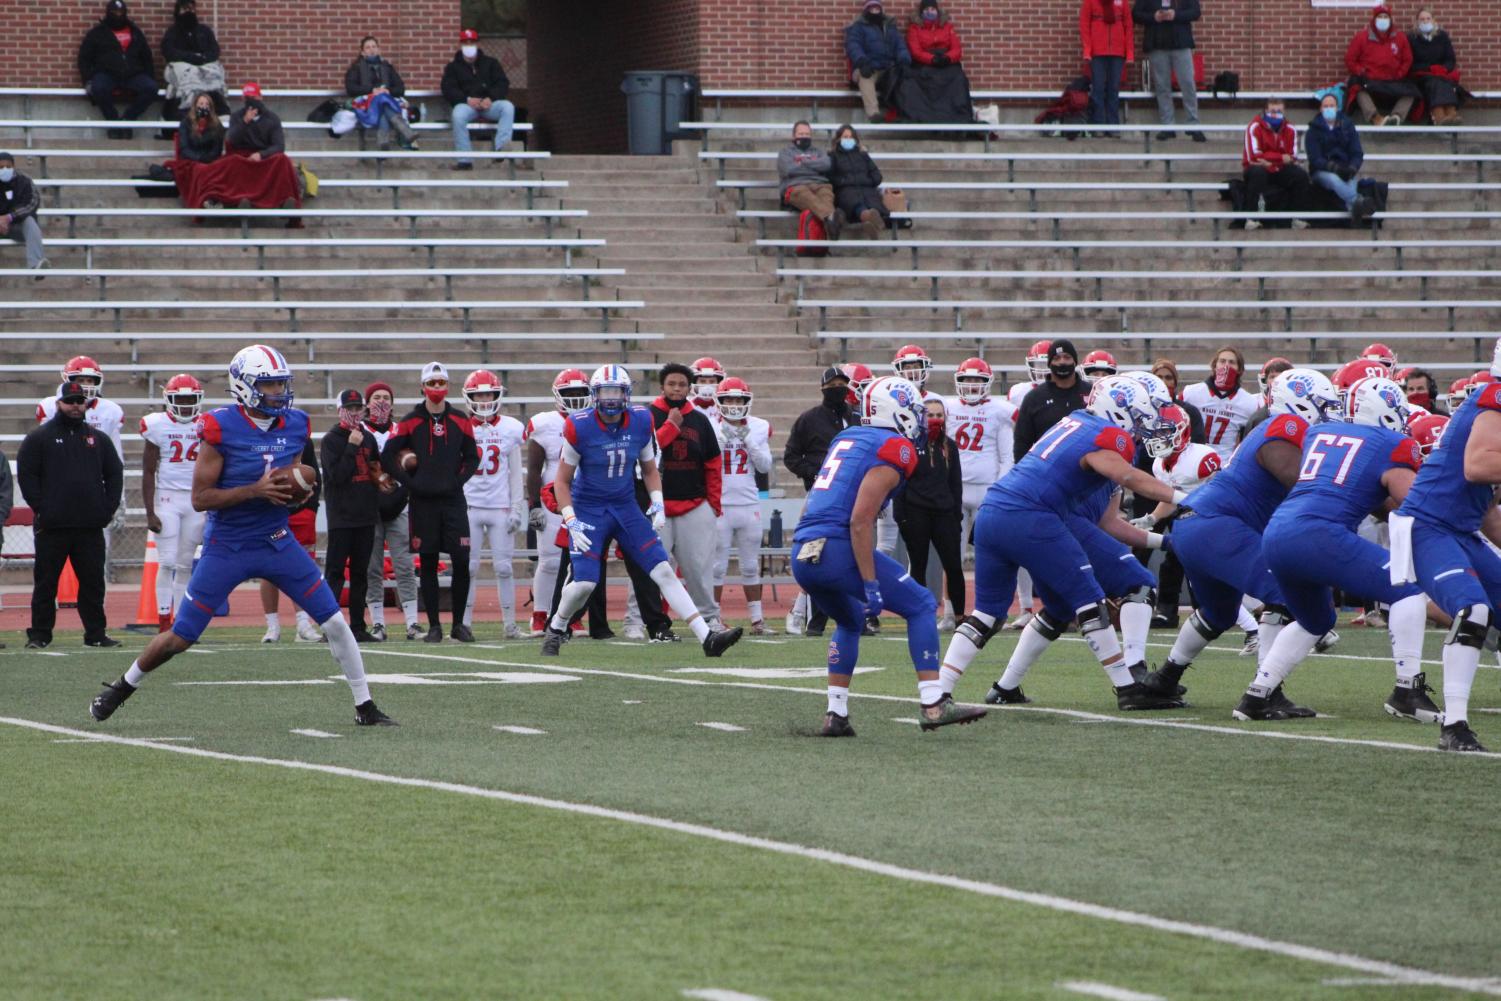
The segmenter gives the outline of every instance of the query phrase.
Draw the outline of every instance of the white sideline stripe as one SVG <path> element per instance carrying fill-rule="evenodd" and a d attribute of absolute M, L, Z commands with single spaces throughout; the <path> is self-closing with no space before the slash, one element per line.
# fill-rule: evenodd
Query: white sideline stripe
<path fill-rule="evenodd" d="M 1055 985 L 1060 989 L 1074 993 L 1117 1001 L 1167 1001 L 1160 995 L 1139 992 L 1094 981 L 1060 981 Z"/>
<path fill-rule="evenodd" d="M 629 811 L 444 781 L 398 776 L 333 765 L 224 752 L 84 731 L 22 718 L 0 717 L 1 724 L 64 736 L 93 736 L 99 741 L 218 761 L 259 765 L 361 780 L 368 782 L 456 794 L 616 821 L 833 865 L 917 884 L 937 886 L 1093 919 L 1189 937 L 1238 948 L 1400 980 L 1406 984 L 1437 986 L 1501 997 L 1501 985 L 1494 980 L 1445 974 L 1192 922 L 1177 920 L 939 873 L 928 872 L 838 852 Z"/>
<path fill-rule="evenodd" d="M 96 736 L 82 738 L 63 738 L 52 740 L 53 744 L 74 744 L 99 742 Z M 164 742 L 191 742 L 196 739 L 192 737 L 151 737 L 149 738 L 138 738 L 145 741 Z"/>
<path fill-rule="evenodd" d="M 333 739 L 337 739 L 341 735 L 314 729 L 293 729 L 288 732 L 298 735 L 316 738 Z"/>
<path fill-rule="evenodd" d="M 622 700 L 622 704 L 629 705 L 635 705 L 644 704 L 644 700 Z"/>
<path fill-rule="evenodd" d="M 890 721 L 903 724 L 920 725 L 920 720 L 916 718 L 898 717 Z"/>
<path fill-rule="evenodd" d="M 293 686 L 334 684 L 330 679 L 291 679 L 285 680 L 263 679 L 246 680 L 190 681 L 177 681 L 172 684 L 180 686 Z"/>
<path fill-rule="evenodd" d="M 521 735 L 546 735 L 547 731 L 540 729 L 523 726 L 513 725 L 496 725 L 492 728 L 497 731 Z"/>
<path fill-rule="evenodd" d="M 700 988 L 696 989 L 686 989 L 681 992 L 683 997 L 695 999 L 702 1001 L 770 1001 L 768 999 L 758 996 L 720 988 Z"/>
<path fill-rule="evenodd" d="M 714 721 L 700 722 L 696 725 L 709 729 L 726 732 L 745 732 L 746 728 L 729 723 Z"/>

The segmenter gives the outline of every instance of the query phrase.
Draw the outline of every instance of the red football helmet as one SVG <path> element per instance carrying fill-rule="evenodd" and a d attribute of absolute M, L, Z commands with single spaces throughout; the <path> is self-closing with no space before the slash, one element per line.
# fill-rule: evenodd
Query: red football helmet
<path fill-rule="evenodd" d="M 1440 442 L 1443 430 L 1451 418 L 1445 415 L 1426 413 L 1413 418 L 1409 423 L 1407 430 L 1409 435 L 1418 443 L 1420 453 L 1425 460 Z"/>
<path fill-rule="evenodd" d="M 1191 433 L 1191 422 L 1185 410 L 1176 404 L 1170 404 L 1159 409 L 1160 419 L 1173 425 L 1174 433 L 1168 450 L 1160 456 L 1153 450 L 1154 440 L 1148 440 L 1147 444 L 1149 452 L 1154 458 L 1180 454 L 1190 443 Z"/>
<path fill-rule="evenodd" d="M 1039 384 L 1047 379 L 1049 373 L 1048 360 L 1051 349 L 1051 340 L 1044 339 L 1036 342 L 1029 348 L 1025 358 L 1026 367 L 1030 381 L 1034 384 Z"/>
<path fill-rule="evenodd" d="M 849 381 L 849 389 L 847 395 L 847 401 L 850 407 L 858 407 L 864 395 L 866 389 L 875 378 L 871 368 L 860 363 L 845 363 L 839 366 Z"/>
<path fill-rule="evenodd" d="M 1386 370 L 1386 374 L 1388 378 L 1396 365 L 1396 356 L 1392 349 L 1379 341 L 1366 347 L 1359 357 L 1363 360 L 1375 362 L 1383 366 Z"/>
<path fill-rule="evenodd" d="M 1496 377 L 1492 375 L 1489 371 L 1483 370 L 1475 373 L 1467 380 L 1472 392 L 1486 384 L 1492 383 L 1497 381 Z"/>
<path fill-rule="evenodd" d="M 1366 378 L 1388 378 L 1388 369 L 1379 362 L 1360 358 L 1343 364 L 1335 373 L 1331 381 L 1338 393 L 1343 407 L 1351 388 L 1359 381 Z"/>
<path fill-rule="evenodd" d="M 173 420 L 182 423 L 192 423 L 200 413 L 204 391 L 199 381 L 190 374 L 183 373 L 172 377 L 164 384 L 163 397 L 166 411 Z"/>
<path fill-rule="evenodd" d="M 101 368 L 95 360 L 87 356 L 75 356 L 67 361 L 61 374 L 63 382 L 76 381 L 82 385 L 86 397 L 91 400 L 99 396 L 102 386 L 104 375 Z"/>
<path fill-rule="evenodd" d="M 989 364 L 979 357 L 972 357 L 964 361 L 959 365 L 954 377 L 956 392 L 962 402 L 977 403 L 986 399 L 993 381 L 993 373 Z"/>
<path fill-rule="evenodd" d="M 716 387 L 726 379 L 726 373 L 722 365 L 714 358 L 706 356 L 693 361 L 689 367 L 692 372 L 691 394 L 704 405 L 712 405 L 716 395 Z"/>
<path fill-rule="evenodd" d="M 749 416 L 753 399 L 753 393 L 745 381 L 737 377 L 730 377 L 725 379 L 718 385 L 715 397 L 722 417 L 728 420 L 736 421 L 743 420 Z"/>
<path fill-rule="evenodd" d="M 1403 385 L 1408 377 L 1418 369 L 1414 366 L 1405 366 L 1394 371 L 1391 378 L 1400 385 Z"/>
<path fill-rule="evenodd" d="M 1451 414 L 1459 408 L 1468 397 L 1471 390 L 1470 377 L 1460 377 L 1453 381 L 1450 386 L 1446 398 Z"/>
<path fill-rule="evenodd" d="M 571 368 L 560 372 L 552 384 L 552 394 L 560 412 L 566 414 L 580 411 L 589 408 L 591 401 L 589 378 L 581 369 Z"/>
<path fill-rule="evenodd" d="M 1112 354 L 1102 349 L 1098 349 L 1086 355 L 1083 361 L 1082 368 L 1085 376 L 1092 379 L 1117 374 L 1117 364 Z"/>
<path fill-rule="evenodd" d="M 485 420 L 495 416 L 499 412 L 504 392 L 504 387 L 497 375 L 487 370 L 481 369 L 473 372 L 466 378 L 463 387 L 463 393 L 468 410 L 472 416 Z M 495 397 L 492 401 L 476 401 L 475 396 L 494 393 Z"/>
<path fill-rule="evenodd" d="M 914 344 L 907 344 L 898 349 L 893 358 L 892 367 L 894 374 L 911 382 L 920 390 L 924 389 L 928 373 L 932 367 L 931 359 L 923 348 Z"/>

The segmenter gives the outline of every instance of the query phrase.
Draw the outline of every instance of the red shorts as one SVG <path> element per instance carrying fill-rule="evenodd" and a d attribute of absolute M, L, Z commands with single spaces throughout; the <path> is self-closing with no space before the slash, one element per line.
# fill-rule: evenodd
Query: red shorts
<path fill-rule="evenodd" d="M 289 527 L 295 540 L 305 547 L 312 547 L 316 545 L 316 512 L 310 508 L 295 512 L 289 515 Z"/>

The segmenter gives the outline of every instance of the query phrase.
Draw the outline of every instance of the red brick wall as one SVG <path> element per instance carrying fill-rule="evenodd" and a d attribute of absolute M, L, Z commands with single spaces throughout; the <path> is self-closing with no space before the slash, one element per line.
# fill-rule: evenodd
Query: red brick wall
<path fill-rule="evenodd" d="M 376 3 L 347 0 L 198 0 L 200 18 L 215 27 L 231 87 L 253 78 L 265 86 L 342 88 L 343 72 L 357 55 L 360 36 L 374 34 L 381 42 L 383 55 L 394 62 L 411 89 L 435 89 L 457 46 L 460 0 L 382 0 Z M 0 85 L 81 86 L 76 66 L 77 48 L 84 33 L 103 15 L 103 0 L 0 0 L 6 30 L 0 36 Z M 146 34 L 160 65 L 159 43 L 171 16 L 171 0 L 131 1 L 131 16 Z"/>

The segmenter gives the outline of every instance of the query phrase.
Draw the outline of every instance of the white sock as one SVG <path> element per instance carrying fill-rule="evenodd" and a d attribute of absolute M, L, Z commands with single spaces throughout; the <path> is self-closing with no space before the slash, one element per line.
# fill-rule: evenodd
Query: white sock
<path fill-rule="evenodd" d="M 1254 615 L 1243 605 L 1238 609 L 1237 616 L 1237 626 L 1245 632 L 1249 634 L 1256 634 L 1259 630 L 1259 625 Z"/>
<path fill-rule="evenodd" d="M 959 681 L 963 677 L 963 672 L 946 665 L 940 669 L 940 682 L 943 693 L 952 695 Z"/>
<path fill-rule="evenodd" d="M 514 576 L 497 577 L 497 589 L 498 593 L 503 625 L 515 625 L 515 580 Z"/>
<path fill-rule="evenodd" d="M 748 613 L 750 620 L 754 623 L 764 622 L 764 616 L 763 603 L 760 601 L 748 601 Z"/>
<path fill-rule="evenodd" d="M 330 651 L 342 669 L 357 706 L 371 700 L 364 669 L 361 651 L 349 625 L 340 614 L 335 614 L 323 623 L 323 634 L 327 638 Z"/>
<path fill-rule="evenodd" d="M 848 718 L 848 688 L 834 685 L 829 685 L 827 689 L 827 711 L 832 712 L 844 717 Z"/>
<path fill-rule="evenodd" d="M 264 618 L 268 629 L 279 629 L 280 624 L 279 613 L 275 612 L 265 613 Z"/>
<path fill-rule="evenodd" d="M 1277 621 L 1272 621 L 1272 617 L 1264 612 L 1260 624 L 1260 641 L 1257 655 L 1258 669 L 1265 665 L 1271 650 L 1275 645 L 1279 634 L 1287 627 Z M 1291 671 L 1290 665 L 1286 670 Z"/>
<path fill-rule="evenodd" d="M 1001 688 L 1014 689 L 1018 687 L 1030 669 L 1052 643 L 1037 627 L 1038 620 L 1034 618 L 1027 626 L 1021 630 L 1021 634 L 998 684 Z"/>
<path fill-rule="evenodd" d="M 406 625 L 411 626 L 417 624 L 418 620 L 417 608 L 418 604 L 416 599 L 402 602 L 402 609 Z"/>
<path fill-rule="evenodd" d="M 585 606 L 596 585 L 592 582 L 574 580 L 564 586 L 559 602 L 559 608 L 548 625 L 555 631 L 566 632 L 569 628 L 569 624 L 574 614 Z"/>
<path fill-rule="evenodd" d="M 945 692 L 940 681 L 936 680 L 929 681 L 919 680 L 918 687 L 920 702 L 923 706 L 931 705 L 941 700 Z"/>
<path fill-rule="evenodd" d="M 1176 664 L 1186 666 L 1192 663 L 1207 646 L 1209 642 L 1194 628 L 1192 616 L 1182 624 L 1168 658 Z"/>
<path fill-rule="evenodd" d="M 792 615 L 800 617 L 806 617 L 808 613 L 808 598 L 806 593 L 800 592 L 796 597 L 792 611 Z"/>
<path fill-rule="evenodd" d="M 1127 601 L 1122 604 L 1119 611 L 1120 629 L 1124 659 L 1127 665 L 1142 663 L 1146 658 L 1146 647 L 1153 610 L 1152 605 L 1144 601 Z"/>
<path fill-rule="evenodd" d="M 1444 707 L 1443 724 L 1448 725 L 1468 720 L 1468 703 L 1481 652 L 1478 648 L 1465 646 L 1451 642 L 1443 646 L 1443 685 Z"/>
<path fill-rule="evenodd" d="M 383 603 L 376 603 L 368 606 L 367 610 L 370 616 L 371 624 L 385 626 L 385 611 Z"/>
<path fill-rule="evenodd" d="M 1399 681 L 1410 682 L 1422 669 L 1421 659 L 1427 612 L 1427 597 L 1419 593 L 1402 599 L 1391 605 L 1388 616 L 1388 629 L 1392 647 L 1396 676 Z"/>
<path fill-rule="evenodd" d="M 709 626 L 699 613 L 695 604 L 669 563 L 663 561 L 651 569 L 650 576 L 657 585 L 664 599 L 675 614 L 686 623 L 700 642 L 706 639 L 710 632 Z"/>
<path fill-rule="evenodd" d="M 1018 570 L 1017 581 L 1017 590 L 1019 598 L 1019 612 L 1024 613 L 1033 611 L 1034 600 L 1033 583 L 1030 572 L 1023 568 Z"/>
<path fill-rule="evenodd" d="M 295 616 L 295 620 L 298 626 L 300 627 L 305 624 L 312 624 L 312 621 L 310 617 L 305 611 L 298 609 Z"/>
<path fill-rule="evenodd" d="M 125 682 L 132 688 L 138 688 L 146 676 L 146 672 L 142 671 L 139 666 L 138 661 L 132 663 L 130 667 L 124 675 Z"/>
<path fill-rule="evenodd" d="M 1126 665 L 1115 630 L 1107 625 L 1084 633 L 1084 638 L 1110 679 L 1112 686 L 1119 688 L 1135 683 Z"/>
<path fill-rule="evenodd" d="M 1257 673 L 1253 682 L 1247 689 L 1248 694 L 1265 697 L 1286 679 L 1294 668 L 1312 651 L 1319 638 L 1295 622 L 1277 628 L 1276 640 L 1268 642 L 1264 636 Z"/>

